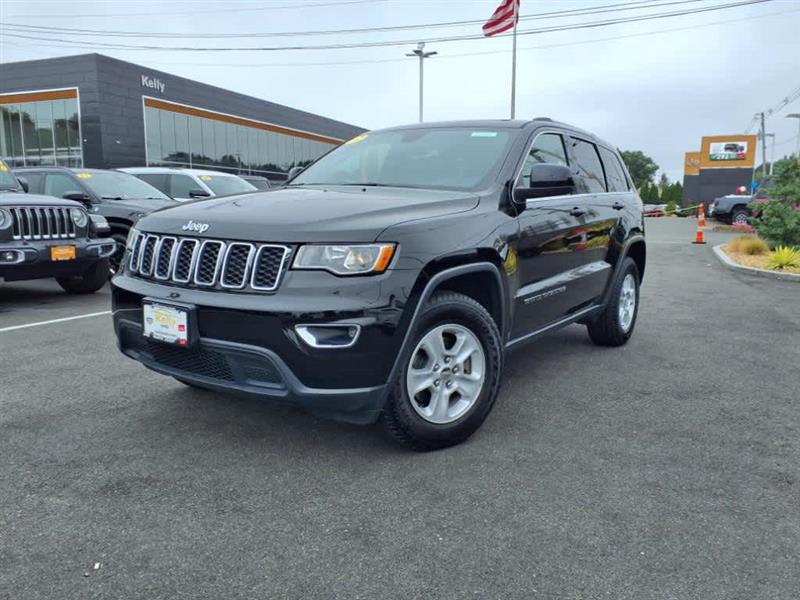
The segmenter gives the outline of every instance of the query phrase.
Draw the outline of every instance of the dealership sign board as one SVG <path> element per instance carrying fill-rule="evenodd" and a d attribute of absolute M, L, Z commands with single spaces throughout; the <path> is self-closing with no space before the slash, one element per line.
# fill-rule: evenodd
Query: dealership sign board
<path fill-rule="evenodd" d="M 701 159 L 701 151 L 693 151 L 691 152 L 686 152 L 684 162 L 684 175 L 694 176 L 699 175 Z"/>
<path fill-rule="evenodd" d="M 165 83 L 157 78 L 145 75 L 141 75 L 141 86 L 156 90 L 164 94 L 165 88 Z"/>
<path fill-rule="evenodd" d="M 702 138 L 700 168 L 753 168 L 755 161 L 756 139 L 754 135 L 741 135 L 734 135 L 706 136 Z"/>

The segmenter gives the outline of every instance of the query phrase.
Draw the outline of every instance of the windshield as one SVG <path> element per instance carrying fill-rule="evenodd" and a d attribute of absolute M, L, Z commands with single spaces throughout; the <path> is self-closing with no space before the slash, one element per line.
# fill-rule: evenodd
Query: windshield
<path fill-rule="evenodd" d="M 76 176 L 99 197 L 106 199 L 169 199 L 169 197 L 154 187 L 142 180 L 132 175 L 126 173 L 110 171 L 102 172 L 98 171 L 86 172 L 77 171 Z"/>
<path fill-rule="evenodd" d="M 363 134 L 347 142 L 315 162 L 291 182 L 289 186 L 318 184 L 339 185 L 369 185 L 467 190 L 479 189 L 492 179 L 505 158 L 515 132 L 504 129 L 495 130 L 476 128 L 418 128 Z"/>
<path fill-rule="evenodd" d="M 257 191 L 256 187 L 238 177 L 221 175 L 219 176 L 201 175 L 200 178 L 213 192 L 217 196 L 222 196 Z"/>
<path fill-rule="evenodd" d="M 0 189 L 7 190 L 11 189 L 16 190 L 20 188 L 17 181 L 6 164 L 0 159 Z"/>

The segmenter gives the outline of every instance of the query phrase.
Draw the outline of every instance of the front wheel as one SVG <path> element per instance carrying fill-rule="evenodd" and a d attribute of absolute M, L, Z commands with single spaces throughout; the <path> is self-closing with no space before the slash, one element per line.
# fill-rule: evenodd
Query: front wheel
<path fill-rule="evenodd" d="M 386 432 L 400 444 L 418 451 L 434 450 L 458 444 L 474 433 L 487 417 L 497 397 L 503 361 L 501 338 L 496 324 L 484 307 L 472 298 L 453 292 L 438 292 L 423 306 L 409 344 L 400 359 L 400 366 L 381 419 Z"/>
<path fill-rule="evenodd" d="M 82 275 L 69 277 L 56 278 L 57 283 L 67 292 L 71 294 L 88 294 L 93 293 L 101 289 L 107 283 L 109 268 L 108 259 L 103 259 L 96 262 L 85 272 Z"/>
<path fill-rule="evenodd" d="M 620 346 L 626 343 L 633 333 L 639 308 L 639 273 L 635 261 L 627 256 L 612 285 L 607 304 L 601 313 L 587 325 L 590 338 L 595 344 L 605 346 Z"/>

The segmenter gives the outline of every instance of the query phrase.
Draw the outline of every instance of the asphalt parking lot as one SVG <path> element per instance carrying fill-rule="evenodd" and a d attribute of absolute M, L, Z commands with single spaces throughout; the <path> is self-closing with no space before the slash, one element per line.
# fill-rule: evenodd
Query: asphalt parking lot
<path fill-rule="evenodd" d="M 380 598 L 743 599 L 797 599 L 800 588 L 800 377 L 800 285 L 758 278 L 723 269 L 710 250 L 724 234 L 708 234 L 709 246 L 692 246 L 694 220 L 648 220 L 649 255 L 637 330 L 629 345 L 619 349 L 593 348 L 582 326 L 571 326 L 511 355 L 499 403 L 480 431 L 464 445 L 435 453 L 417 454 L 398 450 L 375 430 L 322 421 L 293 409 L 194 390 L 147 370 L 116 352 L 109 316 L 101 315 L 31 327 L 18 326 L 108 310 L 108 290 L 87 298 L 65 297 L 53 282 L 0 285 L 0 596 L 18 599 L 291 598 L 331 599 Z"/>

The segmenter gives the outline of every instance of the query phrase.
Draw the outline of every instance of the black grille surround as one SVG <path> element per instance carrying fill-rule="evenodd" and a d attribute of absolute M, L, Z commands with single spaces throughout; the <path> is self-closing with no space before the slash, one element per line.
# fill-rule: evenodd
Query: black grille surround
<path fill-rule="evenodd" d="M 134 276 L 188 287 L 229 291 L 270 293 L 276 291 L 287 268 L 292 254 L 292 248 L 284 244 L 261 243 L 188 238 L 148 233 L 139 233 L 132 243 L 127 265 L 129 274 Z"/>

